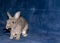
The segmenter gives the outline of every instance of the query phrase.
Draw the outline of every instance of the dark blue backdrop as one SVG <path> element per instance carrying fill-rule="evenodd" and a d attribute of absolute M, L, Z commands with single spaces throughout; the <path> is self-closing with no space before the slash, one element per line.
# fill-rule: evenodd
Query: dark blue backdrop
<path fill-rule="evenodd" d="M 60 43 L 60 0 L 0 0 L 0 43 Z M 26 19 L 29 24 L 28 37 L 25 38 L 21 37 L 21 40 L 18 41 L 14 40 L 9 40 L 9 33 L 11 32 L 5 29 L 6 23 L 7 18 L 8 20 L 7 13 L 5 12 L 9 11 L 13 17 L 14 15 L 14 13 L 18 11 L 21 11 L 21 16 L 22 16 Z"/>

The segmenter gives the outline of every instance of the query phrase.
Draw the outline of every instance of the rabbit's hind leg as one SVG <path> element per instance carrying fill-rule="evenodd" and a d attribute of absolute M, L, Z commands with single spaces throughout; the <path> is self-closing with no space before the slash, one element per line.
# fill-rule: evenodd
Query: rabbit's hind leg
<path fill-rule="evenodd" d="M 22 32 L 23 37 L 27 37 L 27 33 L 28 25 L 28 23 L 24 28 Z"/>

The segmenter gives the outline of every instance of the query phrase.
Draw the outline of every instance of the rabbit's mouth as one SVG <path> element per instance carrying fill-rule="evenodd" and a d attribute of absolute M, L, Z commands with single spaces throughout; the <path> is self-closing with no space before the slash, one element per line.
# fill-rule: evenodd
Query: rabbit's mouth
<path fill-rule="evenodd" d="M 9 29 L 11 27 L 7 26 L 6 25 L 6 29 Z"/>

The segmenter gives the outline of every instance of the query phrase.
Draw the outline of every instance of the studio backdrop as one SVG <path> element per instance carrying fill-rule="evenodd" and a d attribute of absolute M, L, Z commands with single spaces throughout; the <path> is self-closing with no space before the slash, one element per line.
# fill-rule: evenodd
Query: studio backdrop
<path fill-rule="evenodd" d="M 0 42 L 3 43 L 59 43 L 60 41 L 60 0 L 0 0 Z M 13 17 L 14 15 L 17 11 L 20 11 L 21 12 L 21 16 L 25 18 L 27 21 L 29 25 L 28 32 L 27 31 L 28 35 L 26 38 L 21 37 L 21 40 L 17 41 L 15 40 L 11 40 L 9 39 L 10 31 L 11 30 L 6 30 L 6 22 L 8 18 L 7 13 L 8 12 L 10 12 Z"/>

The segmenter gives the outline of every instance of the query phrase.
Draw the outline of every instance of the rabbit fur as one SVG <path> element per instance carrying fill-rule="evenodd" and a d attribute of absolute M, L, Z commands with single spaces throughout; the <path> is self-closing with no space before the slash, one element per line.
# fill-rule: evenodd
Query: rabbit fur
<path fill-rule="evenodd" d="M 20 15 L 20 11 L 18 11 L 18 13 L 17 11 L 13 17 L 12 17 L 10 13 L 8 11 L 7 14 L 9 18 L 7 21 L 6 28 L 7 29 L 11 28 L 10 35 L 9 39 L 10 38 L 11 39 L 16 38 L 16 40 L 19 40 L 22 33 L 23 37 L 26 37 L 27 35 L 28 24 L 26 20 L 22 17 Z"/>

